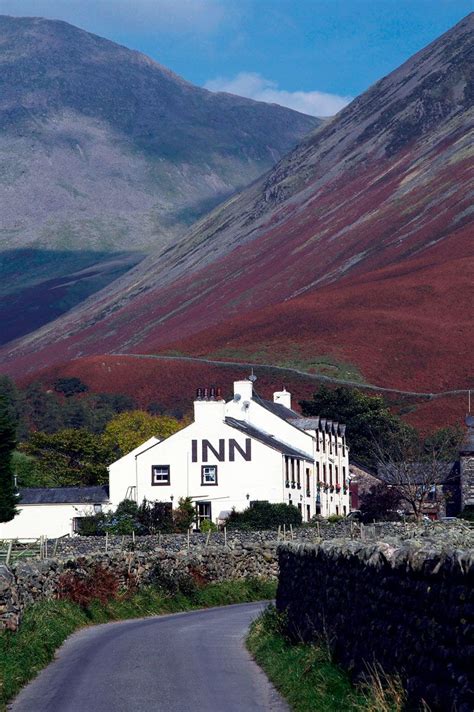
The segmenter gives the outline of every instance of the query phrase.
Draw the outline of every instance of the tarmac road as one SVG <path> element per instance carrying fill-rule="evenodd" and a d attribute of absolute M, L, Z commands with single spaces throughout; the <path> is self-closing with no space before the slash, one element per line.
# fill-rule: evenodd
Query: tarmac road
<path fill-rule="evenodd" d="M 264 607 L 264 603 L 251 603 L 101 625 L 81 630 L 70 637 L 59 651 L 56 659 L 32 682 L 26 686 L 8 709 L 14 712 L 288 712 L 288 707 L 247 652 L 243 640 L 251 621 Z"/>

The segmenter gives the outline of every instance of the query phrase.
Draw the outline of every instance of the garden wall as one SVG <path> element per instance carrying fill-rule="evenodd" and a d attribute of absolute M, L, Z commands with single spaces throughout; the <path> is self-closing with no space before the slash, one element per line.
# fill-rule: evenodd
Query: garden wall
<path fill-rule="evenodd" d="M 277 598 L 277 610 L 286 612 L 288 633 L 292 639 L 308 642 L 323 640 L 331 649 L 335 659 L 357 679 L 362 679 L 373 664 L 379 665 L 388 674 L 399 673 L 408 695 L 408 709 L 417 709 L 422 698 L 432 710 L 470 712 L 474 707 L 474 631 L 473 552 L 453 549 L 421 547 L 420 541 L 398 545 L 383 543 L 368 544 L 358 541 L 325 541 L 318 544 L 282 543 L 278 549 L 280 570 Z"/>
<path fill-rule="evenodd" d="M 57 597 L 60 589 L 60 578 L 64 572 L 75 570 L 85 573 L 92 572 L 98 564 L 118 576 L 121 586 L 139 588 L 150 583 L 157 564 L 167 573 L 191 573 L 208 582 L 260 577 L 277 579 L 276 545 L 270 546 L 249 544 L 232 550 L 222 547 L 195 547 L 191 552 L 160 549 L 149 551 L 124 551 L 90 554 L 69 558 L 46 559 L 42 561 L 30 560 L 15 564 L 9 568 L 0 565 L 0 629 L 17 630 L 23 611 L 28 604 L 44 599 Z"/>

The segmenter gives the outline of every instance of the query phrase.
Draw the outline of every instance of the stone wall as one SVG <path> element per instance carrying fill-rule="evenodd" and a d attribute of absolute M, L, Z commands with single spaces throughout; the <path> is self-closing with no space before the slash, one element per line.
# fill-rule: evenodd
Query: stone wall
<path fill-rule="evenodd" d="M 179 572 L 188 573 L 192 570 L 208 581 L 219 581 L 255 577 L 277 578 L 277 566 L 276 545 L 247 544 L 233 549 L 210 546 L 178 551 L 157 548 L 152 551 L 128 551 L 104 552 L 64 558 L 46 559 L 42 561 L 30 560 L 15 564 L 10 568 L 0 565 L 0 629 L 17 630 L 25 606 L 40 600 L 57 597 L 61 574 L 69 570 L 91 571 L 98 563 L 117 574 L 122 586 L 131 585 L 138 587 L 149 584 L 152 573 L 157 565 L 169 573 Z"/>
<path fill-rule="evenodd" d="M 473 552 L 424 545 L 420 540 L 396 544 L 332 540 L 315 545 L 287 543 L 278 547 L 280 572 L 276 608 L 286 612 L 287 632 L 293 640 L 321 641 L 330 646 L 336 661 L 348 670 L 355 679 L 364 678 L 370 666 L 377 664 L 388 674 L 399 673 L 408 695 L 408 709 L 417 709 L 423 699 L 431 710 L 452 710 L 468 712 L 474 708 L 474 638 Z"/>
<path fill-rule="evenodd" d="M 209 544 L 213 546 L 225 546 L 232 550 L 256 544 L 264 546 L 275 545 L 283 539 L 283 531 L 273 530 L 263 531 L 229 530 L 225 536 L 223 532 L 217 532 L 210 534 L 192 533 L 189 538 L 185 535 L 173 534 L 143 536 L 137 537 L 133 540 L 131 536 L 111 536 L 106 540 L 105 536 L 91 537 L 75 536 L 58 540 L 57 546 L 54 540 L 48 542 L 48 553 L 56 552 L 57 557 L 76 556 L 93 553 L 102 553 L 106 550 L 116 552 L 133 549 L 146 552 L 161 548 L 172 551 L 187 550 L 189 544 L 190 551 L 199 550 Z M 474 528 L 460 521 L 450 523 L 434 522 L 426 522 L 421 524 L 392 522 L 382 522 L 365 526 L 345 520 L 336 523 L 320 522 L 318 526 L 304 527 L 285 532 L 287 541 L 293 536 L 295 540 L 310 543 L 316 543 L 322 540 L 340 538 L 367 541 L 385 541 L 392 542 L 416 539 L 421 541 L 449 547 L 459 547 L 464 548 L 474 546 Z"/>

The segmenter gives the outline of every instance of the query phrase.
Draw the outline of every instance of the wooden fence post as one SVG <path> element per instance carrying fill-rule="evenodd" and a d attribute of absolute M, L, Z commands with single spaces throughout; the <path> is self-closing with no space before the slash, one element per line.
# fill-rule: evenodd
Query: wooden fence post
<path fill-rule="evenodd" d="M 13 540 L 10 540 L 9 542 L 7 551 L 6 556 L 6 566 L 8 566 L 9 565 L 12 553 L 13 545 Z"/>
<path fill-rule="evenodd" d="M 107 554 L 108 550 L 108 543 L 109 535 L 108 530 L 105 535 L 105 551 Z"/>

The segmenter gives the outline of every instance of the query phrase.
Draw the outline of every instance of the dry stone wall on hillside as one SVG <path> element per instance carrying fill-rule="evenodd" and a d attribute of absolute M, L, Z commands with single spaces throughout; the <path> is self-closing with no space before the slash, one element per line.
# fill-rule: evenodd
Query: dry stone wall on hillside
<path fill-rule="evenodd" d="M 355 679 L 362 679 L 375 664 L 389 674 L 398 673 L 407 692 L 409 709 L 417 709 L 423 699 L 432 711 L 455 710 L 459 712 L 470 712 L 474 707 L 474 590 L 474 551 L 423 544 L 420 540 L 401 542 L 397 544 L 334 540 L 315 544 L 282 544 L 279 548 L 280 573 L 277 597 L 277 608 L 286 614 L 286 631 L 294 641 L 314 642 L 322 640 L 329 645 L 336 661 L 348 670 Z"/>

